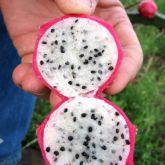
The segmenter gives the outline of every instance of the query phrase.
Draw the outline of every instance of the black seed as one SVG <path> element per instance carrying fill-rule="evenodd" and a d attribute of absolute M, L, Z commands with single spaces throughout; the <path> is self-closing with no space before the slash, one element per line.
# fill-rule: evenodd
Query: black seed
<path fill-rule="evenodd" d="M 60 49 L 61 53 L 65 53 L 65 50 L 63 46 L 60 46 Z"/>
<path fill-rule="evenodd" d="M 74 65 L 71 65 L 71 69 L 73 70 L 74 69 Z"/>
<path fill-rule="evenodd" d="M 76 86 L 80 86 L 81 85 L 77 83 Z"/>
<path fill-rule="evenodd" d="M 117 122 L 116 126 L 117 124 L 117 127 L 120 123 L 121 122 Z"/>
<path fill-rule="evenodd" d="M 71 114 L 72 117 L 74 115 L 72 111 Z"/>
<path fill-rule="evenodd" d="M 96 52 L 100 51 L 98 49 L 94 49 L 95 53 Z"/>
<path fill-rule="evenodd" d="M 71 152 L 72 152 L 72 149 L 69 148 L 68 151 Z"/>
<path fill-rule="evenodd" d="M 116 114 L 114 115 L 119 116 L 119 113 L 117 112 L 114 113 Z"/>
<path fill-rule="evenodd" d="M 66 43 L 66 41 L 64 40 L 62 40 L 62 43 Z"/>
<path fill-rule="evenodd" d="M 77 160 L 79 158 L 79 154 L 76 154 L 75 157 Z"/>
<path fill-rule="evenodd" d="M 115 141 L 117 141 L 118 139 L 115 135 L 113 139 Z"/>
<path fill-rule="evenodd" d="M 128 144 L 129 146 L 130 142 L 129 140 L 125 140 L 127 146 Z"/>
<path fill-rule="evenodd" d="M 41 59 L 40 64 L 41 65 L 45 64 L 44 63 Z"/>
<path fill-rule="evenodd" d="M 86 152 L 82 152 L 82 156 L 86 157 L 90 157 L 89 156 Z"/>
<path fill-rule="evenodd" d="M 47 44 L 47 42 L 46 41 L 42 41 L 42 44 Z"/>
<path fill-rule="evenodd" d="M 72 31 L 73 27 L 73 26 L 71 26 L 70 28 Z"/>
<path fill-rule="evenodd" d="M 44 54 L 43 57 L 45 58 L 47 55 L 48 54 Z"/>
<path fill-rule="evenodd" d="M 88 135 L 84 138 L 88 141 L 92 140 L 91 139 Z"/>
<path fill-rule="evenodd" d="M 124 134 L 122 132 L 121 137 L 123 140 L 124 138 Z"/>
<path fill-rule="evenodd" d="M 93 61 L 93 64 L 96 64 L 96 61 Z"/>
<path fill-rule="evenodd" d="M 119 129 L 116 129 L 116 133 L 119 133 Z"/>
<path fill-rule="evenodd" d="M 88 141 L 84 141 L 83 144 L 84 146 L 88 146 L 89 142 L 88 144 Z"/>
<path fill-rule="evenodd" d="M 102 56 L 102 53 L 100 52 L 96 55 L 101 56 Z"/>
<path fill-rule="evenodd" d="M 98 158 L 96 156 L 92 156 L 92 159 L 96 160 Z"/>
<path fill-rule="evenodd" d="M 64 112 L 65 114 L 68 110 L 66 107 L 64 110 Z"/>
<path fill-rule="evenodd" d="M 88 59 L 88 60 L 92 60 L 92 59 L 91 55 Z"/>
<path fill-rule="evenodd" d="M 76 122 L 76 117 L 73 117 L 73 121 Z"/>
<path fill-rule="evenodd" d="M 86 117 L 88 115 L 86 113 L 82 113 L 81 116 L 82 117 Z"/>
<path fill-rule="evenodd" d="M 101 127 L 102 122 L 100 121 L 98 121 L 98 125 L 100 125 Z"/>
<path fill-rule="evenodd" d="M 85 47 L 84 45 L 84 49 L 87 49 L 88 48 L 87 44 Z"/>
<path fill-rule="evenodd" d="M 100 71 L 99 69 L 98 72 L 101 76 L 102 72 L 101 69 Z"/>
<path fill-rule="evenodd" d="M 81 160 L 80 165 L 83 165 L 83 161 L 82 162 Z"/>
<path fill-rule="evenodd" d="M 85 54 L 80 54 L 79 56 L 81 59 L 84 55 Z"/>
<path fill-rule="evenodd" d="M 93 130 L 93 129 L 90 125 L 88 128 L 88 132 L 92 132 Z"/>
<path fill-rule="evenodd" d="M 103 66 L 100 62 L 99 64 L 98 64 L 100 68 Z"/>
<path fill-rule="evenodd" d="M 111 71 L 112 69 L 113 71 L 113 66 L 111 66 L 107 69 Z"/>
<path fill-rule="evenodd" d="M 65 148 L 63 147 L 60 148 L 61 151 L 65 151 Z"/>
<path fill-rule="evenodd" d="M 97 148 L 96 147 L 95 143 L 92 143 L 93 148 Z"/>
<path fill-rule="evenodd" d="M 85 65 L 89 63 L 87 59 L 84 59 L 86 60 L 82 63 L 84 64 L 85 64 Z"/>
<path fill-rule="evenodd" d="M 96 54 L 93 56 L 97 58 L 98 56 L 98 54 Z"/>
<path fill-rule="evenodd" d="M 82 86 L 82 89 L 86 89 L 87 87 L 86 86 Z"/>
<path fill-rule="evenodd" d="M 119 156 L 119 160 L 121 161 L 122 160 L 122 156 L 120 154 Z"/>
<path fill-rule="evenodd" d="M 54 155 L 58 156 L 59 154 L 59 152 L 58 151 L 54 151 Z"/>
<path fill-rule="evenodd" d="M 68 84 L 71 85 L 72 85 L 72 81 L 69 81 Z"/>
<path fill-rule="evenodd" d="M 105 162 L 101 159 L 99 159 L 100 163 L 101 163 Z"/>
<path fill-rule="evenodd" d="M 72 76 L 75 80 L 76 77 L 76 73 L 74 72 L 72 72 Z"/>
<path fill-rule="evenodd" d="M 75 22 L 76 24 L 78 21 L 78 19 L 76 19 Z"/>
<path fill-rule="evenodd" d="M 59 65 L 58 68 L 59 70 L 61 67 L 61 65 Z"/>
<path fill-rule="evenodd" d="M 70 64 L 68 60 L 67 62 L 66 60 L 65 65 L 69 65 Z"/>
<path fill-rule="evenodd" d="M 58 41 L 56 40 L 55 39 L 55 44 L 58 45 Z"/>
<path fill-rule="evenodd" d="M 68 136 L 68 140 L 71 141 L 73 140 L 73 136 Z"/>
<path fill-rule="evenodd" d="M 91 71 L 92 74 L 96 73 L 96 71 L 92 70 Z"/>
<path fill-rule="evenodd" d="M 51 29 L 51 33 L 52 33 L 56 30 L 53 29 Z"/>
<path fill-rule="evenodd" d="M 98 79 L 96 80 L 101 81 L 101 78 L 99 77 L 96 78 Z"/>
<path fill-rule="evenodd" d="M 104 150 L 105 150 L 108 148 L 104 145 L 100 147 Z"/>
<path fill-rule="evenodd" d="M 114 155 L 116 152 L 113 148 L 111 151 Z"/>
<path fill-rule="evenodd" d="M 97 120 L 97 116 L 96 118 L 94 113 L 93 115 L 92 113 L 91 118 L 92 119 Z"/>
<path fill-rule="evenodd" d="M 50 152 L 50 147 L 47 147 L 46 150 L 46 152 Z"/>

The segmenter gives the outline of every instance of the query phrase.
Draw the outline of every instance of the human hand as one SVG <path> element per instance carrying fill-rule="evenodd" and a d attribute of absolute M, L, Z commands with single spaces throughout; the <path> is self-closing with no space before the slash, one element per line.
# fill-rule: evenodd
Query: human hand
<path fill-rule="evenodd" d="M 5 20 L 9 33 L 16 48 L 21 58 L 21 64 L 16 67 L 13 74 L 14 83 L 26 91 L 30 92 L 40 97 L 48 98 L 53 106 L 61 99 L 53 93 L 39 81 L 33 71 L 31 62 L 32 60 L 33 48 L 36 40 L 38 29 L 41 25 L 55 18 L 59 17 L 65 13 L 77 13 L 92 14 L 103 19 L 111 24 L 116 32 L 117 35 L 120 40 L 122 47 L 124 51 L 124 58 L 114 82 L 104 91 L 108 94 L 112 95 L 117 93 L 124 89 L 129 82 L 133 80 L 136 75 L 142 64 L 142 51 L 138 40 L 130 22 L 120 1 L 116 0 L 101 0 L 96 2 L 96 0 L 70 0 L 68 3 L 68 0 L 42 0 L 38 1 L 30 0 L 12 0 L 14 1 L 6 0 L 1 0 L 0 3 L 1 9 L 4 16 Z"/>

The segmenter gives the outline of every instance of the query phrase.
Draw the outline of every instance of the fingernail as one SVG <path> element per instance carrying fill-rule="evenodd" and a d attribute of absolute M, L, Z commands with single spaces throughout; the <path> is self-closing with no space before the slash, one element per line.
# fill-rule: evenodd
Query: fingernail
<path fill-rule="evenodd" d="M 99 0 L 80 0 L 81 3 L 86 5 L 87 6 L 91 8 L 95 8 L 97 4 L 97 1 Z"/>
<path fill-rule="evenodd" d="M 60 0 L 56 1 L 56 2 L 61 10 L 62 10 L 63 13 L 73 13 L 77 14 L 75 13 L 80 14 L 78 13 L 83 14 L 81 13 L 86 14 L 93 14 L 97 5 L 97 4 L 99 0 L 69 0 L 71 1 L 65 0 Z"/>

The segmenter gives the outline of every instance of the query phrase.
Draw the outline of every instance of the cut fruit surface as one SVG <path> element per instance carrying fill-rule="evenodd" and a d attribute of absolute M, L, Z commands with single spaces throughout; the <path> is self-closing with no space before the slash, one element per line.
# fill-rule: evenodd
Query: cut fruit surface
<path fill-rule="evenodd" d="M 36 45 L 34 59 L 35 70 L 43 81 L 53 89 L 57 90 L 61 95 L 68 97 L 72 97 L 90 92 L 95 92 L 104 84 L 108 82 L 117 69 L 122 57 L 122 52 L 116 38 L 111 26 L 101 20 L 96 20 L 96 17 L 74 16 L 74 15 L 69 17 L 65 16 L 58 20 L 53 21 L 45 25 L 41 29 L 40 36 Z"/>
<path fill-rule="evenodd" d="M 135 136 L 136 131 L 135 126 L 131 123 L 123 112 L 116 106 L 112 103 L 101 97 L 99 95 L 105 88 L 109 84 L 113 81 L 118 70 L 123 56 L 121 46 L 111 26 L 102 20 L 91 16 L 81 15 L 68 15 L 52 21 L 42 26 L 34 50 L 33 64 L 34 70 L 38 78 L 54 92 L 62 98 L 62 102 L 48 115 L 42 124 L 38 127 L 37 131 L 38 141 L 44 158 L 47 165 L 127 165 L 133 165 L 133 159 Z"/>
<path fill-rule="evenodd" d="M 107 165 L 112 164 L 125 165 L 127 161 L 132 159 L 131 151 L 134 144 L 134 134 L 132 134 L 131 129 L 135 133 L 135 129 L 134 127 L 117 107 L 109 104 L 103 100 L 97 98 L 78 97 L 78 98 L 69 100 L 64 103 L 60 106 L 50 115 L 48 120 L 38 129 L 38 136 L 43 132 L 44 136 L 40 141 L 40 145 L 42 145 L 43 153 L 50 165 L 61 165 L 68 164 L 76 165 L 81 163 L 85 164 L 94 165 L 100 164 Z"/>

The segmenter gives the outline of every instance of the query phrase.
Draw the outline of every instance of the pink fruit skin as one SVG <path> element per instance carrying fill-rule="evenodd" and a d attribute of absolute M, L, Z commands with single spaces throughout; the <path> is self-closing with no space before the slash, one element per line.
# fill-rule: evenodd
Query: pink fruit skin
<path fill-rule="evenodd" d="M 136 128 L 129 120 L 122 110 L 113 103 L 106 99 L 98 95 L 97 95 L 94 97 L 102 100 L 103 100 L 110 105 L 112 105 L 124 118 L 129 128 L 130 140 L 130 152 L 125 165 L 134 165 L 134 159 L 133 161 L 134 153 L 134 148 L 136 132 Z M 43 140 L 44 134 L 44 130 L 45 126 L 51 115 L 54 111 L 56 111 L 57 108 L 61 106 L 62 103 L 63 105 L 63 101 L 59 103 L 54 110 L 50 112 L 50 113 L 42 123 L 37 129 L 37 132 L 38 142 L 40 146 L 42 154 L 44 158 L 46 165 L 50 165 L 50 164 L 47 158 L 46 157 L 46 153 L 45 155 Z"/>
<path fill-rule="evenodd" d="M 142 0 L 141 3 L 140 3 L 138 8 L 140 15 L 144 17 L 144 18 L 151 19 L 155 17 L 157 10 L 158 9 L 156 3 L 152 0 Z"/>
<path fill-rule="evenodd" d="M 134 145 L 135 141 L 136 129 L 135 127 L 129 120 L 122 110 L 121 110 L 115 105 L 111 102 L 100 96 L 100 93 L 106 88 L 108 84 L 112 83 L 116 75 L 123 58 L 123 52 L 119 41 L 118 40 L 116 35 L 111 25 L 102 20 L 92 16 L 82 15 L 70 14 L 54 20 L 47 23 L 42 26 L 41 26 L 37 40 L 34 48 L 33 63 L 33 68 L 38 78 L 42 82 L 50 89 L 59 96 L 60 96 L 62 100 L 50 113 L 42 123 L 37 129 L 37 132 L 38 142 L 40 146 L 43 157 L 45 161 L 46 165 L 50 165 L 48 159 L 47 161 L 46 155 L 44 149 L 43 141 L 44 133 L 44 128 L 52 113 L 58 109 L 63 103 L 69 99 L 65 96 L 61 94 L 54 88 L 47 83 L 43 78 L 41 74 L 37 65 L 37 60 L 36 62 L 37 56 L 37 50 L 39 42 L 41 38 L 48 28 L 60 21 L 69 17 L 73 17 L 86 18 L 93 20 L 99 23 L 108 29 L 109 31 L 113 36 L 117 46 L 118 50 L 118 60 L 115 68 L 112 74 L 109 78 L 97 91 L 94 97 L 102 100 L 116 108 L 126 121 L 130 131 L 130 152 L 126 162 L 126 165 L 133 165 Z"/>
<path fill-rule="evenodd" d="M 113 36 L 117 46 L 118 52 L 118 60 L 115 68 L 112 74 L 109 78 L 97 91 L 97 93 L 101 93 L 107 86 L 109 84 L 113 81 L 116 75 L 118 69 L 120 65 L 123 58 L 123 52 L 121 48 L 121 46 L 114 31 L 113 30 L 111 25 L 102 20 L 92 16 L 82 15 L 75 15 L 71 14 L 73 15 L 62 16 L 64 17 L 58 18 L 56 19 L 47 23 L 42 26 L 41 26 L 37 40 L 34 48 L 33 63 L 33 68 L 38 78 L 39 79 L 49 88 L 59 96 L 66 101 L 67 97 L 61 94 L 54 88 L 47 83 L 43 78 L 38 68 L 36 59 L 37 54 L 37 50 L 39 42 L 42 37 L 47 29 L 58 22 L 66 18 L 70 17 L 74 17 L 87 18 L 95 21 L 99 23 L 108 29 Z"/>

